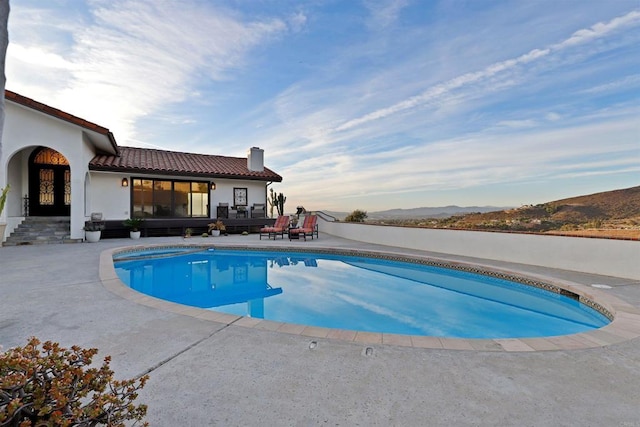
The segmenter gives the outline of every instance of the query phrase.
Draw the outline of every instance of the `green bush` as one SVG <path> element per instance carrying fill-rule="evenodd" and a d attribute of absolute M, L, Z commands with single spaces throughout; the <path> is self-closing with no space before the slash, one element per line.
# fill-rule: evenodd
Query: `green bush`
<path fill-rule="evenodd" d="M 1 215 L 4 209 L 8 193 L 10 189 L 10 187 L 8 184 L 5 188 L 0 191 L 0 215 Z"/>
<path fill-rule="evenodd" d="M 364 222 L 364 221 L 367 217 L 368 216 L 366 211 L 358 210 L 359 209 L 355 210 L 346 217 L 345 220 L 347 222 Z"/>
<path fill-rule="evenodd" d="M 146 375 L 137 380 L 133 379 L 120 381 L 113 380 L 113 371 L 109 368 L 110 356 L 105 357 L 103 364 L 98 368 L 89 368 L 93 358 L 97 353 L 98 349 L 83 349 L 75 345 L 68 349 L 63 348 L 57 343 L 48 341 L 43 344 L 33 336 L 26 346 L 13 348 L 0 355 L 0 426 L 15 427 L 44 426 L 78 426 L 89 427 L 99 425 L 107 425 L 113 427 L 125 427 L 125 421 L 135 421 L 133 425 L 143 420 L 147 410 L 146 404 L 136 406 L 132 403 L 137 397 L 137 391 L 143 388 L 148 379 Z"/>

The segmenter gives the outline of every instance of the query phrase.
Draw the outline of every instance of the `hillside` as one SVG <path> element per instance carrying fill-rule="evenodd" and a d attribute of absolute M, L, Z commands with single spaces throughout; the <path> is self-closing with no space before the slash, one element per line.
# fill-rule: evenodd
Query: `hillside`
<path fill-rule="evenodd" d="M 515 209 L 476 215 L 470 215 L 465 218 L 471 221 L 482 221 L 498 219 L 523 220 L 527 218 L 556 222 L 579 224 L 596 221 L 622 221 L 640 217 L 640 186 L 627 189 L 617 190 L 564 199 L 533 206 L 525 206 Z"/>
<path fill-rule="evenodd" d="M 452 216 L 442 219 L 428 219 L 415 217 L 411 219 L 380 220 L 370 219 L 374 223 L 442 228 L 539 232 L 585 235 L 603 237 L 618 237 L 640 239 L 640 186 L 625 189 L 610 191 L 558 200 L 537 205 L 482 213 L 478 212 Z"/>
<path fill-rule="evenodd" d="M 424 207 L 403 209 L 399 208 L 382 211 L 367 212 L 367 219 L 372 220 L 399 219 L 434 218 L 446 218 L 455 215 L 460 215 L 470 213 L 481 213 L 503 210 L 506 207 L 484 206 L 476 206 L 462 207 L 454 205 L 440 207 Z M 341 220 L 342 220 L 349 214 L 345 212 L 339 212 L 327 211 L 325 212 Z"/>

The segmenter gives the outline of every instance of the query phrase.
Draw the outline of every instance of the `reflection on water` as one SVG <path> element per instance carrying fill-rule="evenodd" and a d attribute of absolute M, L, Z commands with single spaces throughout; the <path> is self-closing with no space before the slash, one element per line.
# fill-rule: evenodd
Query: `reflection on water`
<path fill-rule="evenodd" d="M 235 257 L 231 259 L 219 256 L 214 256 L 204 253 L 199 253 L 174 258 L 170 261 L 166 259 L 151 259 L 118 263 L 117 268 L 119 277 L 132 288 L 138 291 L 158 298 L 196 307 L 210 308 L 246 302 L 248 309 L 246 314 L 262 318 L 264 299 L 283 292 L 281 288 L 271 286 L 267 281 L 267 257 Z"/>
<path fill-rule="evenodd" d="M 131 260 L 115 263 L 120 279 L 137 291 L 173 302 L 234 314 L 285 322 L 344 329 L 393 333 L 457 337 L 496 338 L 558 335 L 574 333 L 603 326 L 608 321 L 601 314 L 567 297 L 499 279 L 446 269 L 374 259 L 313 254 L 214 250 L 210 252 L 191 253 L 169 258 Z"/>

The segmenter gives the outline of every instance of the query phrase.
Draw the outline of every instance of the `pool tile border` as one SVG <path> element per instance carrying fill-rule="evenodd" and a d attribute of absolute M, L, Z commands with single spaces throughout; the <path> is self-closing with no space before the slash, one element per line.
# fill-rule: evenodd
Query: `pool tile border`
<path fill-rule="evenodd" d="M 181 315 L 186 315 L 207 321 L 219 323 L 221 327 L 232 325 L 309 337 L 338 340 L 369 345 L 389 345 L 427 349 L 504 352 L 528 352 L 584 349 L 602 347 L 640 338 L 640 310 L 618 298 L 587 286 L 546 277 L 503 270 L 492 267 L 386 251 L 308 247 L 302 251 L 297 247 L 258 247 L 246 245 L 186 244 L 161 244 L 157 245 L 139 245 L 105 250 L 100 254 L 99 276 L 104 287 L 111 292 L 135 303 Z M 500 339 L 465 339 L 364 332 L 291 324 L 228 314 L 177 304 L 145 295 L 131 289 L 119 280 L 114 267 L 114 256 L 126 252 L 137 252 L 152 249 L 161 249 L 192 248 L 194 252 L 207 249 L 285 252 L 303 252 L 333 255 L 362 256 L 394 261 L 408 262 L 490 276 L 572 297 L 605 315 L 612 322 L 602 328 L 577 334 L 552 337 Z"/>

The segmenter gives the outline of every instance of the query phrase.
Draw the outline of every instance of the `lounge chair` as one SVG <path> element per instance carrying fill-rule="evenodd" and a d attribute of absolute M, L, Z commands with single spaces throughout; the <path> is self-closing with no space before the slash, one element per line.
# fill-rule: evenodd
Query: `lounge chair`
<path fill-rule="evenodd" d="M 298 240 L 302 236 L 306 242 L 306 237 L 309 236 L 313 239 L 314 235 L 318 238 L 317 215 L 306 215 L 302 226 L 298 228 L 293 228 L 289 230 L 289 239 L 291 240 L 293 235 L 297 235 Z"/>
<path fill-rule="evenodd" d="M 284 238 L 284 233 L 287 231 L 289 222 L 289 215 L 282 215 L 277 217 L 274 225 L 270 227 L 264 227 L 260 229 L 260 241 L 263 235 L 265 235 L 269 238 L 273 235 L 274 241 L 277 235 L 281 235 L 282 238 Z"/>

